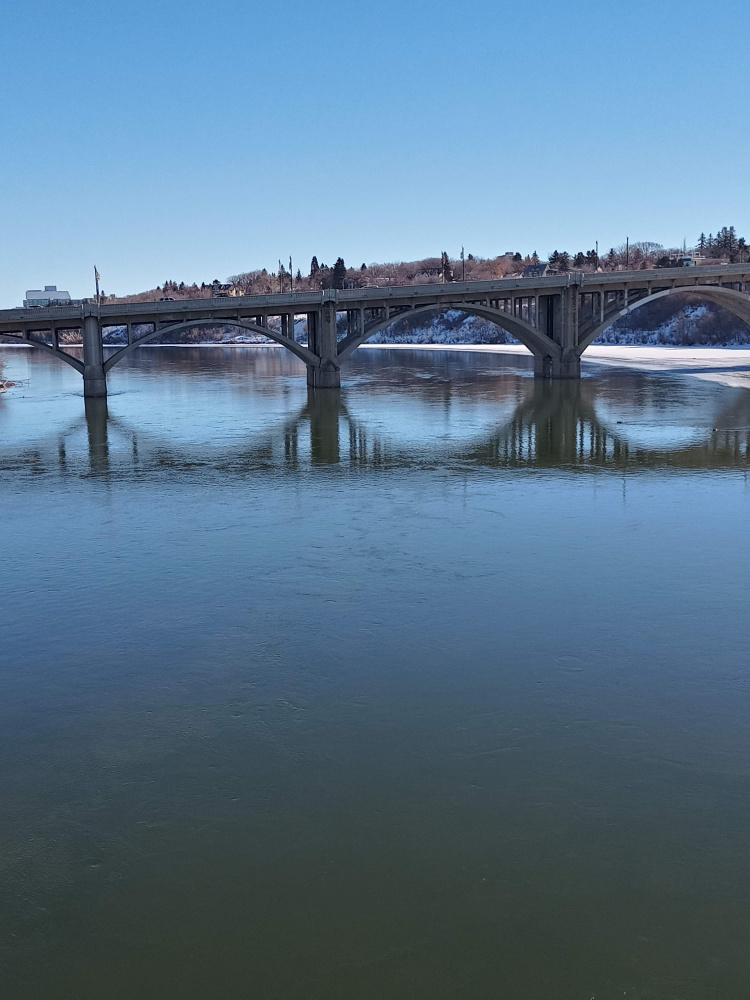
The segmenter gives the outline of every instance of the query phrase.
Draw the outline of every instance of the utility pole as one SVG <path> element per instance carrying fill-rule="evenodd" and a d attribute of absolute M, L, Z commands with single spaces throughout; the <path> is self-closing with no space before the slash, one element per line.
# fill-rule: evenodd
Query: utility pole
<path fill-rule="evenodd" d="M 626 236 L 626 270 L 630 269 L 629 268 L 629 237 Z"/>
<path fill-rule="evenodd" d="M 96 302 L 98 306 L 100 303 L 100 290 L 99 286 L 100 276 L 96 266 L 94 266 L 95 283 L 96 293 Z"/>
<path fill-rule="evenodd" d="M 294 288 L 293 287 L 293 267 L 292 258 L 290 254 L 289 261 L 290 285 L 290 292 L 293 292 Z"/>
<path fill-rule="evenodd" d="M 283 293 L 283 288 L 282 263 L 280 258 L 278 262 L 279 270 L 279 288 L 280 294 Z"/>
<path fill-rule="evenodd" d="M 462 281 L 465 281 L 465 259 L 464 246 L 462 245 L 461 251 L 462 273 Z"/>

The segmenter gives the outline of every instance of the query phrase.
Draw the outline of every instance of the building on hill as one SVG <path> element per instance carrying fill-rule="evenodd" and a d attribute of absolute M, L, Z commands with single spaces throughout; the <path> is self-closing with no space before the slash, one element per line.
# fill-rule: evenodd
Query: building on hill
<path fill-rule="evenodd" d="M 546 263 L 533 264 L 527 265 L 524 269 L 522 277 L 526 278 L 537 278 L 547 276 L 554 273 L 550 267 L 549 263 L 545 262 Z"/>
<path fill-rule="evenodd" d="M 56 285 L 44 286 L 45 289 L 27 290 L 23 305 L 25 308 L 44 307 L 54 304 L 65 304 L 70 303 L 71 299 L 70 294 L 66 291 L 58 290 Z"/>

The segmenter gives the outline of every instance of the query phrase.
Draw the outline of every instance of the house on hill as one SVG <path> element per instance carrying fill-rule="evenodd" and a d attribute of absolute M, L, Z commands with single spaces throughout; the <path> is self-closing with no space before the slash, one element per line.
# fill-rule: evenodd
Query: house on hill
<path fill-rule="evenodd" d="M 551 275 L 555 273 L 550 267 L 548 262 L 528 265 L 524 268 L 522 278 L 537 278 Z"/>

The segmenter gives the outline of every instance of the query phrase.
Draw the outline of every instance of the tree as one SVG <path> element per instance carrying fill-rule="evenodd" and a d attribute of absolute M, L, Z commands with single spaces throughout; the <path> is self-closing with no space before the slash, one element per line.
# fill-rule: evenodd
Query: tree
<path fill-rule="evenodd" d="M 447 252 L 443 251 L 441 257 L 442 281 L 445 283 L 455 281 L 453 272 Z"/>
<path fill-rule="evenodd" d="M 559 261 L 560 255 L 558 251 L 554 250 L 550 256 L 548 262 L 550 267 L 557 270 Z"/>
<path fill-rule="evenodd" d="M 295 276 L 295 280 L 298 281 L 302 281 L 302 276 L 301 271 L 298 267 L 298 269 Z"/>
<path fill-rule="evenodd" d="M 702 231 L 699 238 L 697 243 L 696 248 L 702 255 L 706 249 L 707 240 L 705 235 Z"/>
<path fill-rule="evenodd" d="M 583 268 L 586 262 L 586 258 L 585 254 L 580 250 L 575 256 L 573 263 L 576 268 Z"/>
<path fill-rule="evenodd" d="M 313 256 L 311 261 L 309 278 L 314 278 L 318 273 L 320 269 L 317 258 L 316 256 Z"/>
<path fill-rule="evenodd" d="M 565 273 L 569 272 L 570 268 L 570 258 L 567 252 L 564 251 L 559 254 L 558 261 L 558 268 L 561 273 Z"/>
<path fill-rule="evenodd" d="M 362 263 L 360 270 L 364 272 L 367 268 L 365 263 Z"/>
<path fill-rule="evenodd" d="M 342 257 L 338 257 L 336 261 L 333 270 L 332 287 L 335 289 L 343 289 L 346 276 L 346 266 Z"/>
<path fill-rule="evenodd" d="M 534 250 L 530 258 L 531 264 L 536 265 L 534 266 L 539 265 L 540 261 L 536 250 Z"/>

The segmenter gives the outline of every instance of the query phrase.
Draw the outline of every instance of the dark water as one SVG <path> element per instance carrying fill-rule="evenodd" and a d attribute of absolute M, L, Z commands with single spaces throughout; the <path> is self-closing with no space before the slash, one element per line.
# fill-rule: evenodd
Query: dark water
<path fill-rule="evenodd" d="M 14 998 L 281 998 L 574 1000 L 740 998 L 750 995 L 750 676 L 747 651 L 750 392 L 690 378 L 588 367 L 580 385 L 536 384 L 523 357 L 407 351 L 360 351 L 341 391 L 309 399 L 301 366 L 277 349 L 144 350 L 112 373 L 108 411 L 83 405 L 78 374 L 29 351 L 4 350 L 6 377 L 29 381 L 0 399 L 0 996 Z"/>

